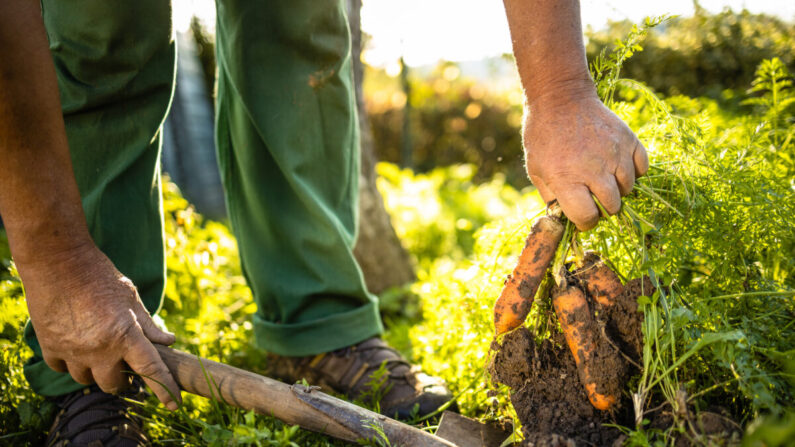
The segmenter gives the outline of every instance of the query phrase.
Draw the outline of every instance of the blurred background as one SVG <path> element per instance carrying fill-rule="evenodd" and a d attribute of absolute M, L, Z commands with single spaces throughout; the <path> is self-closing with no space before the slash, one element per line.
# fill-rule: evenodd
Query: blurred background
<path fill-rule="evenodd" d="M 415 280 L 415 268 L 406 248 L 407 233 L 393 225 L 395 208 L 382 200 L 383 190 L 401 179 L 397 166 L 408 175 L 423 174 L 450 167 L 440 188 L 450 192 L 457 213 L 469 216 L 461 228 L 452 229 L 454 234 L 469 235 L 446 248 L 471 245 L 471 234 L 484 217 L 471 209 L 478 208 L 455 194 L 482 184 L 504 185 L 521 192 L 533 191 L 524 168 L 521 135 L 523 96 L 511 52 L 511 43 L 502 2 L 478 0 L 345 0 L 352 33 L 354 72 L 361 129 L 360 219 L 356 253 L 370 289 L 377 294 Z M 776 0 L 737 1 L 732 0 L 644 2 L 633 0 L 582 0 L 581 9 L 588 58 L 591 63 L 602 50 L 608 51 L 646 17 L 667 15 L 672 18 L 651 29 L 642 46 L 621 68 L 621 77 L 637 80 L 664 98 L 700 98 L 711 101 L 726 115 L 739 117 L 750 112 L 752 107 L 742 104 L 761 60 L 779 57 L 791 73 L 795 67 L 795 2 Z M 179 50 L 176 90 L 164 131 L 163 169 L 200 213 L 214 220 L 225 221 L 225 207 L 213 140 L 213 94 L 216 72 L 214 55 L 215 3 L 211 0 L 174 0 L 174 18 Z M 402 209 L 409 213 L 423 212 L 421 200 Z M 391 164 L 377 172 L 377 161 Z M 435 251 L 448 246 L 439 243 Z M 456 177 L 458 171 L 470 173 Z"/>
<path fill-rule="evenodd" d="M 522 96 L 512 57 L 507 23 L 501 2 L 477 0 L 347 0 L 355 40 L 360 39 L 360 76 L 364 121 L 365 149 L 378 161 L 387 161 L 421 172 L 458 163 L 470 163 L 476 166 L 475 182 L 503 175 L 507 183 L 520 189 L 529 185 L 523 168 L 520 136 Z M 731 92 L 748 89 L 759 61 L 778 55 L 791 71 L 795 62 L 795 2 L 782 0 L 723 0 L 647 2 L 632 0 L 582 0 L 581 7 L 589 61 L 645 17 L 667 14 L 679 16 L 654 29 L 643 45 L 645 49 L 627 62 L 621 76 L 639 80 L 664 96 L 705 96 L 720 101 L 721 108 L 737 109 L 740 95 Z M 220 183 L 215 172 L 211 130 L 213 85 L 215 74 L 214 49 L 215 3 L 211 0 L 174 0 L 174 14 L 180 49 L 178 87 L 173 110 L 166 130 L 165 169 L 203 213 L 218 218 L 224 214 Z"/>

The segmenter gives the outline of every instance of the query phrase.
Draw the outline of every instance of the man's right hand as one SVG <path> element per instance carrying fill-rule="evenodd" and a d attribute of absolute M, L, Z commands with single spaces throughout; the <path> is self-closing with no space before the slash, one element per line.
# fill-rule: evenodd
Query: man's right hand
<path fill-rule="evenodd" d="M 69 372 L 76 381 L 85 384 L 96 383 L 106 392 L 120 391 L 127 383 L 124 363 L 141 376 L 164 404 L 173 410 L 180 399 L 178 387 L 151 342 L 173 344 L 174 336 L 158 329 L 144 307 L 132 282 L 123 276 L 91 240 L 82 207 L 80 194 L 74 177 L 59 97 L 58 85 L 39 3 L 26 0 L 2 0 L 0 6 L 0 158 L 0 206 L 11 250 L 25 288 L 30 315 L 47 365 L 58 371 Z"/>
<path fill-rule="evenodd" d="M 45 362 L 53 369 L 60 372 L 69 372 L 75 381 L 82 384 L 96 383 L 104 392 L 115 393 L 122 390 L 129 384 L 124 363 L 133 371 L 139 374 L 166 407 L 173 410 L 180 400 L 179 388 L 152 343 L 168 345 L 175 341 L 174 335 L 160 330 L 147 312 L 132 282 L 120 273 L 106 256 L 92 244 L 87 244 L 69 252 L 60 254 L 55 258 L 42 259 L 24 266 L 24 281 L 31 320 L 41 346 Z"/>

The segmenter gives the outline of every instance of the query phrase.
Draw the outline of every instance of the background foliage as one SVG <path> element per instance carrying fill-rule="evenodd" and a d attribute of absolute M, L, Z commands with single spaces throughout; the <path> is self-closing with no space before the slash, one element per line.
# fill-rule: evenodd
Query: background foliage
<path fill-rule="evenodd" d="M 754 78 L 757 66 L 765 59 L 779 57 L 791 72 L 795 66 L 795 26 L 778 18 L 763 14 L 753 14 L 746 10 L 738 12 L 728 9 L 716 14 L 711 14 L 696 3 L 696 11 L 693 17 L 677 17 L 650 31 L 643 43 L 643 50 L 625 63 L 622 69 L 624 77 L 641 80 L 656 91 L 668 95 L 708 96 L 714 99 L 720 99 L 725 89 L 745 89 Z M 588 31 L 587 55 L 590 61 L 605 48 L 611 48 L 629 32 L 633 24 L 628 21 L 610 22 L 606 30 Z"/>
<path fill-rule="evenodd" d="M 517 80 L 508 86 L 494 80 L 477 80 L 455 63 L 441 62 L 434 68 L 417 67 L 408 71 L 408 93 L 397 76 L 391 78 L 383 70 L 368 68 L 365 78 L 368 111 L 378 159 L 404 165 L 400 150 L 404 137 L 404 119 L 409 121 L 408 129 L 413 149 L 411 167 L 420 172 L 455 163 L 471 163 L 478 166 L 476 181 L 488 180 L 496 173 L 504 174 L 508 183 L 519 188 L 529 185 L 523 166 L 520 132 L 523 98 Z M 740 104 L 762 60 L 778 57 L 791 73 L 795 70 L 795 25 L 771 16 L 727 9 L 715 15 L 697 6 L 694 17 L 675 17 L 650 30 L 637 51 L 622 65 L 620 77 L 639 80 L 664 96 L 686 95 L 690 97 L 705 96 L 718 101 L 718 106 L 727 114 L 744 114 L 749 110 Z M 588 59 L 593 61 L 602 50 L 612 51 L 634 26 L 630 21 L 611 22 L 605 30 L 586 30 Z M 495 60 L 491 70 L 497 72 L 506 61 Z M 406 103 L 411 105 L 410 114 L 406 114 Z M 510 63 L 512 56 L 506 54 L 505 59 Z"/>

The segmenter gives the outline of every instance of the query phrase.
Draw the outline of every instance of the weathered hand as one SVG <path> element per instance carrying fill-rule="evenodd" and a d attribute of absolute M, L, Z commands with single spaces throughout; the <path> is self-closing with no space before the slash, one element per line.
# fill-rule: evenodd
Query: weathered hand
<path fill-rule="evenodd" d="M 578 96 L 568 97 L 551 92 L 530 103 L 523 134 L 527 165 L 527 170 L 531 180 L 547 203 L 557 200 L 566 216 L 582 231 L 593 228 L 598 223 L 600 212 L 591 195 L 595 196 L 610 215 L 618 213 L 621 206 L 621 197 L 631 192 L 636 177 L 644 175 L 648 169 L 648 160 L 645 148 L 628 126 L 602 103 L 595 93 L 588 93 Z"/>
<path fill-rule="evenodd" d="M 115 393 L 124 389 L 130 383 L 123 370 L 128 368 L 139 374 L 160 400 L 170 409 L 176 409 L 180 397 L 179 388 L 151 342 L 169 345 L 175 341 L 174 336 L 157 328 L 144 306 L 133 283 L 119 272 L 108 258 L 91 243 L 69 253 L 20 266 L 20 273 L 25 286 L 30 317 L 42 349 L 45 362 L 56 371 L 69 372 L 74 380 L 82 384 L 96 383 L 104 392 Z"/>

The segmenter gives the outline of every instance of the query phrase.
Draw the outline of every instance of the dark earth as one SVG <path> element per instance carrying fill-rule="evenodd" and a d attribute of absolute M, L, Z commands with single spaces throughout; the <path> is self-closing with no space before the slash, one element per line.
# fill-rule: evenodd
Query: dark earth
<path fill-rule="evenodd" d="M 600 393 L 609 392 L 620 397 L 618 405 L 611 411 L 599 411 L 592 406 L 580 381 L 574 359 L 561 332 L 554 330 L 549 338 L 537 342 L 533 333 L 524 326 L 504 335 L 501 345 L 493 341 L 494 356 L 488 367 L 493 381 L 507 385 L 511 390 L 511 400 L 521 424 L 525 439 L 523 446 L 534 447 L 619 446 L 627 439 L 618 429 L 606 425 L 613 424 L 629 427 L 634 427 L 634 412 L 626 387 L 632 376 L 639 373 L 643 344 L 643 314 L 638 310 L 637 299 L 641 295 L 650 296 L 654 290 L 650 280 L 645 277 L 629 281 L 610 306 L 603 306 L 588 296 L 589 309 L 594 317 L 591 328 L 597 336 L 595 358 L 600 359 L 592 373 Z M 693 445 L 694 435 L 702 441 L 737 439 L 741 428 L 718 409 L 691 414 L 683 401 L 684 414 L 679 414 L 690 434 L 677 437 L 674 446 L 683 447 Z M 665 430 L 673 425 L 674 419 L 670 412 L 660 410 L 645 416 L 651 420 L 649 428 Z M 577 277 L 569 277 L 574 283 Z"/>
<path fill-rule="evenodd" d="M 592 407 L 583 387 L 580 383 L 574 359 L 565 346 L 565 341 L 561 333 L 555 332 L 550 339 L 545 339 L 538 346 L 528 328 L 522 327 L 507 334 L 490 367 L 492 379 L 511 388 L 511 400 L 523 428 L 526 444 L 540 446 L 609 445 L 621 435 L 617 429 L 602 427 L 604 423 L 615 422 L 609 413 L 599 411 Z M 630 419 L 622 418 L 619 422 L 631 422 L 631 414 Z"/>
<path fill-rule="evenodd" d="M 618 406 L 611 412 L 598 411 L 592 406 L 580 381 L 574 358 L 568 350 L 562 333 L 555 330 L 550 338 L 537 343 L 533 335 L 525 326 L 505 335 L 489 367 L 492 379 L 511 388 L 511 400 L 522 426 L 526 445 L 540 447 L 587 445 L 608 446 L 621 439 L 621 431 L 604 424 L 633 425 L 633 413 L 629 397 L 621 393 L 631 375 L 638 372 L 637 366 L 643 343 L 641 328 L 644 316 L 637 308 L 637 296 L 651 294 L 653 289 L 647 278 L 630 281 L 612 306 L 605 308 L 589 297 L 589 309 L 581 309 L 596 315 L 589 330 L 596 334 L 595 358 L 599 359 L 591 373 L 596 380 L 598 392 L 621 396 Z"/>

